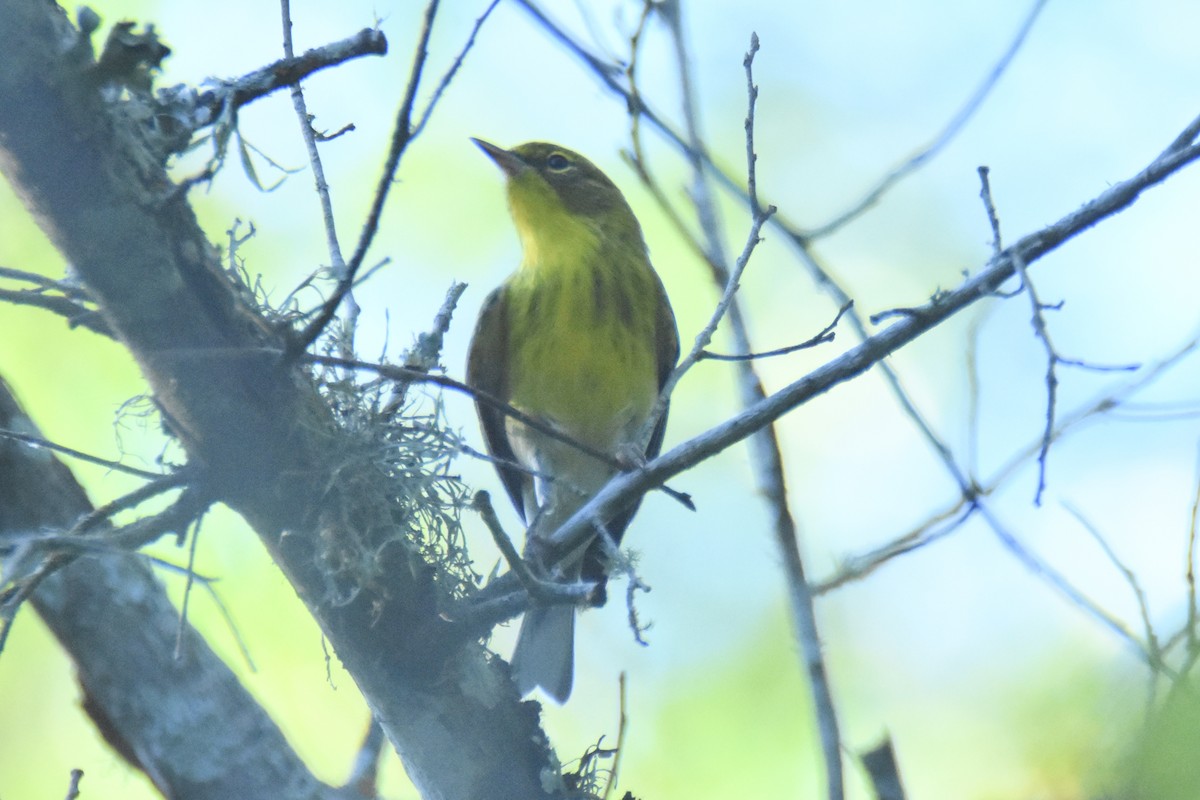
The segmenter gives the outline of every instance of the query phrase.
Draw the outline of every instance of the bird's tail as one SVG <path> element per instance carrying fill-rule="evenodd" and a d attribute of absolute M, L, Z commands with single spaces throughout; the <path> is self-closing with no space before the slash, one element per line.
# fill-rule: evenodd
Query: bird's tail
<path fill-rule="evenodd" d="M 529 694 L 535 688 L 540 686 L 546 694 L 559 703 L 564 703 L 571 693 L 573 681 L 573 647 L 575 608 L 569 605 L 531 607 L 524 616 L 511 662 L 513 678 L 522 696 Z"/>

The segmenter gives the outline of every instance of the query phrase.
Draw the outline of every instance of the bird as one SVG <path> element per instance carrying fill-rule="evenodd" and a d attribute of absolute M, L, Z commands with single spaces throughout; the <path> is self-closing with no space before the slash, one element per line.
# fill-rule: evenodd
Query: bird
<path fill-rule="evenodd" d="M 645 437 L 659 395 L 679 357 L 678 328 L 663 283 L 652 266 L 640 224 L 620 190 L 596 165 L 574 151 L 546 142 L 529 142 L 510 149 L 472 138 L 505 174 L 508 204 L 524 252 L 519 267 L 484 301 L 469 347 L 466 384 L 504 402 L 564 436 L 609 456 L 605 461 L 520 422 L 480 396 L 475 403 L 488 451 L 508 494 L 527 527 L 525 557 L 542 576 L 564 582 L 584 580 L 598 584 L 590 603 L 603 605 L 607 558 L 595 535 L 573 552 L 554 552 L 545 539 L 601 489 L 618 470 L 613 464 L 635 464 L 659 454 L 666 426 L 666 407 Z M 573 684 L 575 606 L 534 602 L 524 615 L 511 661 L 512 676 L 522 697 L 538 688 L 561 705 L 569 698 Z M 604 531 L 618 544 L 641 500 L 603 521 Z"/>

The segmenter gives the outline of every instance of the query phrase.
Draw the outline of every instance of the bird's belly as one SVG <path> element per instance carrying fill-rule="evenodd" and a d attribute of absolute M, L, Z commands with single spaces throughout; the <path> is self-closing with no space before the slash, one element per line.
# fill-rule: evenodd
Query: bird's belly
<path fill-rule="evenodd" d="M 626 306 L 614 303 L 610 312 L 591 304 L 564 302 L 562 296 L 537 304 L 521 321 L 531 328 L 536 327 L 536 334 L 518 323 L 513 331 L 515 354 L 509 374 L 512 404 L 528 413 L 547 420 L 570 435 L 608 453 L 636 438 L 657 397 L 657 382 L 653 320 L 629 313 Z"/>

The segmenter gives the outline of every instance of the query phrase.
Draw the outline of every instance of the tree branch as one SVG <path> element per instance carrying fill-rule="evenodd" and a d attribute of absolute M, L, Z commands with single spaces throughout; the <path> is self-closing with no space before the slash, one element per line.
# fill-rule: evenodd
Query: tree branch
<path fill-rule="evenodd" d="M 934 514 L 910 531 L 866 552 L 853 555 L 845 559 L 833 574 L 814 584 L 814 593 L 825 594 L 850 582 L 864 578 L 894 558 L 922 547 L 956 531 L 976 511 L 978 498 L 992 495 L 1014 475 L 1017 469 L 1040 454 L 1043 438 L 1039 433 L 1037 440 L 1018 450 L 987 479 L 979 484 L 976 499 L 959 496 L 957 500 Z M 1160 361 L 1145 366 L 1128 381 L 1109 388 L 1060 417 L 1052 434 L 1052 440 L 1057 442 L 1079 427 L 1085 421 L 1113 412 L 1142 390 L 1152 385 L 1172 367 L 1200 349 L 1200 335 L 1196 335 Z"/>
<path fill-rule="evenodd" d="M 110 553 L 78 558 L 40 582 L 30 601 L 75 663 L 84 696 L 84 707 L 111 746 L 148 776 L 166 797 L 223 800 L 230 797 L 333 798 L 339 795 L 312 775 L 265 712 L 190 625 L 183 626 L 183 658 L 176 659 L 173 648 L 180 616 L 144 560 L 130 554 Z M 47 529 L 67 530 L 93 509 L 84 492 L 62 462 L 16 440 L 0 438 L 0 548 L 6 547 L 12 535 Z M 32 425 L 0 379 L 0 426 L 32 429 Z"/>
<path fill-rule="evenodd" d="M 384 55 L 387 51 L 387 39 L 379 29 L 365 29 L 340 41 L 309 50 L 299 56 L 289 53 L 287 57 L 238 78 L 214 81 L 215 87 L 200 93 L 196 105 L 207 112 L 207 120 L 211 122 L 225 112 L 226 108 L 239 108 L 283 87 L 299 85 L 300 81 L 316 72 L 365 55 Z"/>
<path fill-rule="evenodd" d="M 1027 267 L 1096 223 L 1127 208 L 1144 192 L 1200 157 L 1200 143 L 1170 148 L 1134 177 L 1116 184 L 1086 204 L 1047 227 L 1026 236 L 987 263 L 984 269 L 956 289 L 939 295 L 924 306 L 912 310 L 889 327 L 867 339 L 854 348 L 727 421 L 659 456 L 637 472 L 617 476 L 549 538 L 555 547 L 578 546 L 590 533 L 590 519 L 608 517 L 625 507 L 634 498 L 714 454 L 747 437 L 807 401 L 864 372 L 890 354 L 980 299 L 991 295 L 1018 270 L 1012 255 L 1016 253 Z"/>
<path fill-rule="evenodd" d="M 146 152 L 124 105 L 104 100 L 90 79 L 91 54 L 71 46 L 80 36 L 60 10 L 37 0 L 0 0 L 0 48 L 6 55 L 0 88 L 0 167 L 85 283 L 112 330 L 137 360 L 171 429 L 195 463 L 204 465 L 214 494 L 247 519 L 314 616 L 404 762 L 409 776 L 426 798 L 531 798 L 545 796 L 540 773 L 551 765 L 547 744 L 531 705 L 521 704 L 502 662 L 491 658 L 479 642 L 437 614 L 445 592 L 438 564 L 427 561 L 412 532 L 423 528 L 401 504 L 403 493 L 339 424 L 307 374 L 270 353 L 289 345 L 234 289 L 184 196 L 169 182 L 158 156 Z M 408 115 L 402 112 L 390 169 L 408 140 Z M 207 358 L 213 349 L 241 351 L 239 358 Z M 357 259 L 371 238 L 365 231 Z"/>

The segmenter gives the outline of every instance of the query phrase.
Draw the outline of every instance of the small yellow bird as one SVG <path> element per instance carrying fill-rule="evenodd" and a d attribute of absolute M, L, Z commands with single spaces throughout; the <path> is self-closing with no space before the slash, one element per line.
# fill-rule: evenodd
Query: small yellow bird
<path fill-rule="evenodd" d="M 473 139 L 506 174 L 508 201 L 524 252 L 521 267 L 485 300 L 469 350 L 467 382 L 596 450 L 622 458 L 643 453 L 638 438 L 679 355 L 678 327 L 661 281 L 651 265 L 639 223 L 618 188 L 591 162 L 574 152 L 550 143 L 527 143 L 509 150 Z M 599 582 L 598 604 L 603 602 L 606 561 L 598 541 L 572 553 L 551 553 L 543 540 L 600 490 L 616 471 L 608 464 L 561 441 L 534 430 L 480 401 L 476 405 L 489 452 L 498 459 L 497 470 L 522 519 L 529 525 L 525 555 L 543 575 L 566 581 L 582 579 Z M 570 696 L 573 680 L 574 606 L 549 605 L 532 607 L 525 615 L 511 662 L 514 679 L 523 696 L 539 686 L 560 704 Z M 605 529 L 618 543 L 637 508 L 636 503 L 605 522 Z M 643 454 L 652 458 L 661 448 L 666 419 L 665 412 L 654 427 Z"/>

